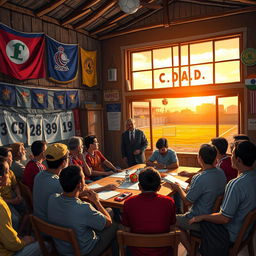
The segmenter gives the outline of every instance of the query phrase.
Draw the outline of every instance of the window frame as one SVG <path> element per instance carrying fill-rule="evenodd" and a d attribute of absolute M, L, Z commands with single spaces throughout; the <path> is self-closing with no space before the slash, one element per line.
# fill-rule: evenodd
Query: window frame
<path fill-rule="evenodd" d="M 236 33 L 228 35 L 216 37 L 211 37 L 203 39 L 198 40 L 194 40 L 176 43 L 168 43 L 144 47 L 127 49 L 125 52 L 126 65 L 125 70 L 125 77 L 130 83 L 130 91 L 134 92 L 156 90 L 163 90 L 170 89 L 174 90 L 178 88 L 198 87 L 209 86 L 217 87 L 222 85 L 233 84 L 241 83 L 243 78 L 241 58 L 229 60 L 215 61 L 215 41 L 219 41 L 227 39 L 239 38 L 239 51 L 241 57 L 242 46 L 242 42 L 243 38 L 242 33 Z M 201 65 L 206 65 L 211 63 L 213 66 L 213 74 L 212 72 L 213 83 L 200 85 L 191 85 L 191 82 L 189 78 L 189 86 L 181 86 L 181 79 L 179 79 L 179 86 L 174 86 L 174 81 L 172 81 L 172 87 L 164 88 L 155 88 L 154 83 L 154 71 L 163 69 L 172 68 L 170 69 L 178 68 L 179 72 L 179 78 L 181 78 L 181 69 L 187 67 L 188 67 L 188 73 L 190 77 L 190 67 Z M 186 65 L 181 65 L 181 46 L 188 45 L 188 56 L 190 55 L 190 44 L 202 43 L 204 42 L 212 42 L 213 60 L 212 62 L 199 63 L 195 64 L 190 64 L 190 58 L 188 57 L 188 64 Z M 230 62 L 233 61 L 239 61 L 240 70 L 240 80 L 235 82 L 215 83 L 215 64 L 222 63 Z M 168 48 L 166 47 L 171 47 L 172 53 L 172 66 L 160 68 L 154 68 L 153 65 L 154 60 L 153 59 L 153 50 L 164 48 Z M 151 69 L 144 70 L 140 70 L 132 71 L 132 54 L 135 53 L 143 52 L 146 51 L 151 51 Z M 144 89 L 134 89 L 133 72 L 142 72 L 145 71 L 152 71 L 152 88 Z M 173 51 L 173 47 L 178 46 L 179 58 L 179 66 L 174 66 L 173 58 L 174 60 Z M 126 87 L 126 93 L 128 90 Z"/>

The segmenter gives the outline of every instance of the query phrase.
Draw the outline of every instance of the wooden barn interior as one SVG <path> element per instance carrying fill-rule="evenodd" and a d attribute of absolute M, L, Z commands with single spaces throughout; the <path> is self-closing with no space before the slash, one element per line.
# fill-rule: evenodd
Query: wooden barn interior
<path fill-rule="evenodd" d="M 137 11 L 132 14 L 128 14 L 119 9 L 118 0 L 0 0 L 0 22 L 18 31 L 27 32 L 43 32 L 54 39 L 63 43 L 77 44 L 84 49 L 97 52 L 97 85 L 92 87 L 82 84 L 81 69 L 79 65 L 78 76 L 75 81 L 65 84 L 53 82 L 48 79 L 33 79 L 21 81 L 0 73 L 0 81 L 12 84 L 17 84 L 29 87 L 54 88 L 61 89 L 78 89 L 80 100 L 80 121 L 82 136 L 89 134 L 96 134 L 100 143 L 100 148 L 107 158 L 118 166 L 124 167 L 120 149 L 121 135 L 125 128 L 125 121 L 130 117 L 134 117 L 133 102 L 142 102 L 150 106 L 151 99 L 160 99 L 163 103 L 165 99 L 182 98 L 185 102 L 187 97 L 196 97 L 213 96 L 219 99 L 223 97 L 236 97 L 238 103 L 237 124 L 237 133 L 244 133 L 249 135 L 254 142 L 256 137 L 255 113 L 250 110 L 253 103 L 250 99 L 249 91 L 245 85 L 245 79 L 251 75 L 256 74 L 256 65 L 245 65 L 242 61 L 241 55 L 244 50 L 250 48 L 256 48 L 256 38 L 255 34 L 256 24 L 256 1 L 252 0 L 142 0 Z M 234 62 L 239 71 L 239 78 L 234 81 L 217 83 L 217 78 L 210 83 L 193 86 L 192 81 L 186 86 L 177 85 L 143 88 L 135 88 L 131 68 L 131 55 L 137 52 L 150 51 L 167 47 L 178 47 L 180 51 L 189 44 L 198 43 L 203 43 L 210 40 L 216 41 L 231 38 L 239 38 L 239 56 Z M 185 150 L 178 152 L 180 164 L 188 166 L 197 166 L 196 152 L 189 152 Z M 152 107 L 147 112 L 152 116 L 148 120 L 150 126 L 148 138 L 150 142 L 146 153 L 147 157 L 156 146 L 152 135 L 154 128 L 154 118 L 151 113 L 157 110 Z M 110 103 L 121 107 L 120 116 L 117 116 L 117 127 L 111 128 L 111 116 L 107 109 Z M 219 116 L 217 111 L 211 115 L 216 122 L 216 128 L 212 137 L 219 136 Z M 146 114 L 142 114 L 136 119 L 144 119 Z M 168 142 L 172 148 L 172 138 Z"/>

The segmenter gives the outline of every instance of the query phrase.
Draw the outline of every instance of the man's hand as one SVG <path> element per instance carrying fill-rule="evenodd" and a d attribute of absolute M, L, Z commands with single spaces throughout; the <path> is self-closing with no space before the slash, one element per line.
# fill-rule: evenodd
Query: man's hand
<path fill-rule="evenodd" d="M 104 188 L 104 190 L 114 190 L 118 187 L 114 184 L 109 184 L 101 188 Z"/>
<path fill-rule="evenodd" d="M 104 174 L 104 176 L 109 176 L 115 173 L 116 172 L 110 171 L 106 171 Z"/>
<path fill-rule="evenodd" d="M 191 224 L 203 221 L 203 220 L 202 216 L 196 216 L 192 218 L 189 220 L 189 225 L 191 225 Z"/>
<path fill-rule="evenodd" d="M 86 194 L 88 198 L 91 202 L 95 204 L 99 203 L 99 198 L 97 193 L 91 190 L 88 190 Z"/>
<path fill-rule="evenodd" d="M 178 173 L 179 176 L 190 177 L 190 173 L 186 171 L 182 171 Z"/>
<path fill-rule="evenodd" d="M 24 241 L 25 245 L 31 244 L 31 243 L 35 242 L 35 238 L 31 236 L 24 236 L 24 238 L 23 236 L 21 240 Z"/>
<path fill-rule="evenodd" d="M 133 153 L 135 155 L 137 155 L 141 153 L 141 150 L 140 149 L 136 149 Z"/>
<path fill-rule="evenodd" d="M 171 186 L 174 191 L 178 191 L 182 189 L 180 185 L 180 183 L 179 185 L 176 181 L 175 183 L 170 183 Z"/>

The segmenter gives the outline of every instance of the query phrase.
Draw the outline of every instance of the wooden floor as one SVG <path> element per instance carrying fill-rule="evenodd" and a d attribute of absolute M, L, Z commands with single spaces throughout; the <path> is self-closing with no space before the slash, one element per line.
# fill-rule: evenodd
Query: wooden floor
<path fill-rule="evenodd" d="M 184 247 L 180 244 L 179 247 L 178 252 L 178 256 L 186 256 L 187 254 L 187 253 Z M 250 256 L 247 250 L 247 248 L 245 248 L 237 255 L 240 256 Z M 256 256 L 256 234 L 254 237 L 254 253 Z"/>

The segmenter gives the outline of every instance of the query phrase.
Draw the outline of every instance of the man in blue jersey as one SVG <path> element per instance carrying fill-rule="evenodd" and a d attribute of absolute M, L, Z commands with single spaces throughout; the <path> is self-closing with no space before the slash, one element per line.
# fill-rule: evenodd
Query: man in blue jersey
<path fill-rule="evenodd" d="M 256 160 L 256 147 L 252 142 L 243 140 L 245 141 L 238 141 L 234 143 L 234 148 L 232 152 L 232 167 L 237 169 L 239 173 L 239 176 L 228 183 L 225 190 L 224 199 L 219 212 L 217 213 L 202 215 L 193 217 L 190 221 L 191 224 L 202 221 L 207 224 L 209 222 L 216 231 L 214 235 L 215 239 L 219 238 L 226 231 L 229 241 L 232 243 L 236 240 L 237 236 L 247 214 L 251 211 L 256 208 L 256 171 L 254 167 L 254 164 Z M 210 248 L 206 246 L 208 240 L 203 240 L 204 246 L 202 244 L 202 250 L 207 251 L 211 251 L 212 255 L 219 255 L 216 247 Z M 202 233 L 202 238 L 211 240 L 208 244 L 208 246 L 212 244 L 212 237 L 208 237 L 207 230 L 205 234 Z M 225 243 L 223 237 L 218 243 Z M 217 224 L 223 224 L 221 225 L 215 225 Z"/>

